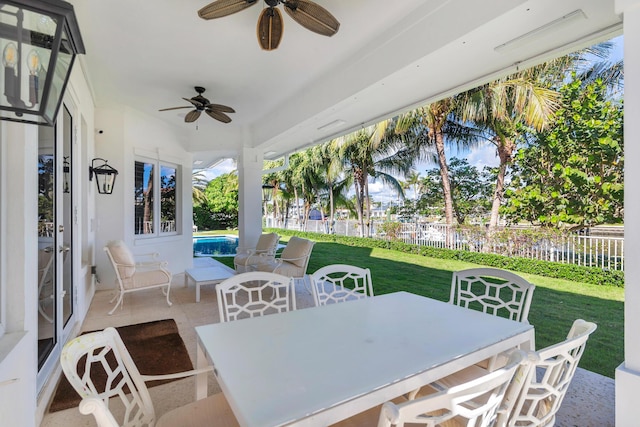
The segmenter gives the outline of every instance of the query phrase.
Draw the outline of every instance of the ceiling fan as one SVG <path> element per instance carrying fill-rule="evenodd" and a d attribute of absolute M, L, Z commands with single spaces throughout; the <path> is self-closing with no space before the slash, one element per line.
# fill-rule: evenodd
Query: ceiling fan
<path fill-rule="evenodd" d="M 205 92 L 205 88 L 199 86 L 193 87 L 198 94 L 190 99 L 186 98 L 181 98 L 193 104 L 190 106 L 184 106 L 161 109 L 158 111 L 164 111 L 188 108 L 196 108 L 185 115 L 185 122 L 190 123 L 196 121 L 200 116 L 203 111 L 211 117 L 223 123 L 228 123 L 233 120 L 225 113 L 235 113 L 234 108 L 219 104 L 211 104 L 209 100 L 201 94 Z"/>
<path fill-rule="evenodd" d="M 340 24 L 332 14 L 311 0 L 263 0 L 268 7 L 261 12 L 257 26 L 257 33 L 259 44 L 263 50 L 273 50 L 277 48 L 281 40 L 283 29 L 282 13 L 275 7 L 279 4 L 284 4 L 284 9 L 291 18 L 310 31 L 329 37 L 337 33 Z M 203 19 L 209 20 L 226 16 L 238 12 L 255 4 L 258 0 L 216 0 L 199 10 L 198 15 Z"/>

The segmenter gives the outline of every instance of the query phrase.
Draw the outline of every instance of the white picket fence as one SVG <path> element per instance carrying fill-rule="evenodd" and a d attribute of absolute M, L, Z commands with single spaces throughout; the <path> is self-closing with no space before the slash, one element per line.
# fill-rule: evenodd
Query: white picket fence
<path fill-rule="evenodd" d="M 403 223 L 396 238 L 406 243 L 439 248 L 445 248 L 478 252 L 482 251 L 497 254 L 601 268 L 603 269 L 624 271 L 624 237 L 598 236 L 572 234 L 560 237 L 532 239 L 523 237 L 509 240 L 505 242 L 494 242 L 488 243 L 482 234 L 471 238 L 460 232 L 454 230 L 450 232 L 447 225 L 431 223 Z M 310 220 L 304 225 L 294 220 L 289 220 L 285 223 L 271 218 L 266 218 L 266 227 L 322 233 L 329 233 L 329 221 Z M 359 222 L 353 220 L 339 220 L 334 223 L 334 234 L 356 237 L 361 235 Z M 387 238 L 382 230 L 381 221 L 373 221 L 371 237 L 383 239 Z"/>

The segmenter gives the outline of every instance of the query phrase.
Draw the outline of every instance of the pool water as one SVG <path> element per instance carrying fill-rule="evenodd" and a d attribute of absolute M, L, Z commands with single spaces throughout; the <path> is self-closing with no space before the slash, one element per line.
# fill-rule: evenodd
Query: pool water
<path fill-rule="evenodd" d="M 201 237 L 193 238 L 193 250 L 194 256 L 235 256 L 238 245 L 238 237 L 234 236 L 213 236 L 211 237 Z"/>

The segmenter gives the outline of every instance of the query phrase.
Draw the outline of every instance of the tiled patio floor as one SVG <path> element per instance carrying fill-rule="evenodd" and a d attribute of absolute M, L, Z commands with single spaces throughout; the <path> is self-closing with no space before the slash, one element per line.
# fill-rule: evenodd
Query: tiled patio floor
<path fill-rule="evenodd" d="M 106 315 L 112 306 L 109 301 L 113 295 L 112 291 L 98 290 L 82 327 L 82 331 L 102 329 L 108 326 L 120 326 L 169 318 L 175 319 L 195 367 L 196 337 L 194 327 L 219 321 L 214 285 L 205 285 L 201 287 L 201 303 L 195 303 L 195 286 L 192 282 L 185 289 L 183 274 L 175 275 L 171 291 L 172 306 L 168 307 L 159 290 L 152 290 L 134 293 L 126 296 L 123 310 L 116 310 L 112 316 Z M 579 368 L 557 419 L 556 427 L 614 427 L 614 383 L 612 379 L 583 370 Z M 192 401 L 195 395 L 195 384 L 193 378 L 177 381 L 150 389 L 157 416 Z M 67 410 L 46 414 L 40 427 L 65 427 L 96 426 L 92 416 L 81 415 L 76 407 Z M 300 283 L 296 289 L 297 297 L 297 308 L 313 307 L 313 298 Z M 212 373 L 209 377 L 209 395 L 221 391 Z"/>

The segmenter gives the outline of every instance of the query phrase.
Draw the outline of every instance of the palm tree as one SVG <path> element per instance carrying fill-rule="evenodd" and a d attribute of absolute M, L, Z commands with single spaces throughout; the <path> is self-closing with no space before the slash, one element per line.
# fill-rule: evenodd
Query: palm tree
<path fill-rule="evenodd" d="M 192 173 L 192 201 L 193 205 L 199 205 L 206 202 L 205 190 L 208 183 L 208 180 L 207 180 L 203 170 L 194 170 Z"/>
<path fill-rule="evenodd" d="M 396 191 L 403 194 L 400 184 L 393 174 L 404 175 L 408 172 L 413 160 L 413 154 L 410 148 L 400 144 L 398 139 L 390 137 L 388 133 L 391 120 L 386 120 L 338 139 L 336 143 L 340 150 L 340 155 L 345 165 L 346 169 L 353 177 L 356 196 L 356 208 L 360 225 L 361 236 L 370 236 L 370 202 L 368 182 L 369 177 L 380 180 L 391 187 Z"/>
<path fill-rule="evenodd" d="M 351 181 L 348 176 L 344 177 L 344 167 L 339 155 L 338 145 L 337 141 L 333 140 L 319 146 L 314 152 L 314 157 L 316 169 L 325 185 L 325 193 L 328 199 L 329 218 L 328 229 L 329 234 L 334 234 L 335 199 L 345 192 Z"/>
<path fill-rule="evenodd" d="M 399 117 L 396 126 L 396 133 L 402 136 L 406 143 L 413 147 L 416 154 L 416 160 L 429 160 L 439 166 L 444 207 L 445 220 L 450 230 L 454 222 L 454 213 L 451 186 L 445 148 L 445 143 L 454 143 L 459 146 L 472 147 L 482 141 L 482 133 L 477 129 L 462 122 L 456 114 L 457 98 L 446 98 L 409 112 Z M 453 243 L 453 233 L 447 233 L 446 238 L 447 247 Z"/>
<path fill-rule="evenodd" d="M 414 201 L 418 199 L 418 192 L 422 179 L 419 172 L 413 169 L 407 174 L 405 182 L 408 188 L 412 190 L 414 197 Z"/>
<path fill-rule="evenodd" d="M 529 127 L 539 131 L 545 129 L 549 124 L 561 101 L 559 93 L 553 89 L 563 85 L 568 72 L 575 71 L 579 79 L 588 81 L 600 78 L 613 89 L 618 89 L 622 86 L 623 76 L 622 61 L 612 64 L 605 61 L 613 46 L 611 42 L 604 42 L 536 66 L 490 83 L 460 95 L 461 112 L 463 120 L 470 120 L 491 133 L 491 141 L 496 147 L 500 163 L 492 203 L 491 217 L 488 232 L 491 233 L 497 225 L 500 207 L 504 190 L 504 183 L 507 167 L 512 161 L 520 136 Z"/>

